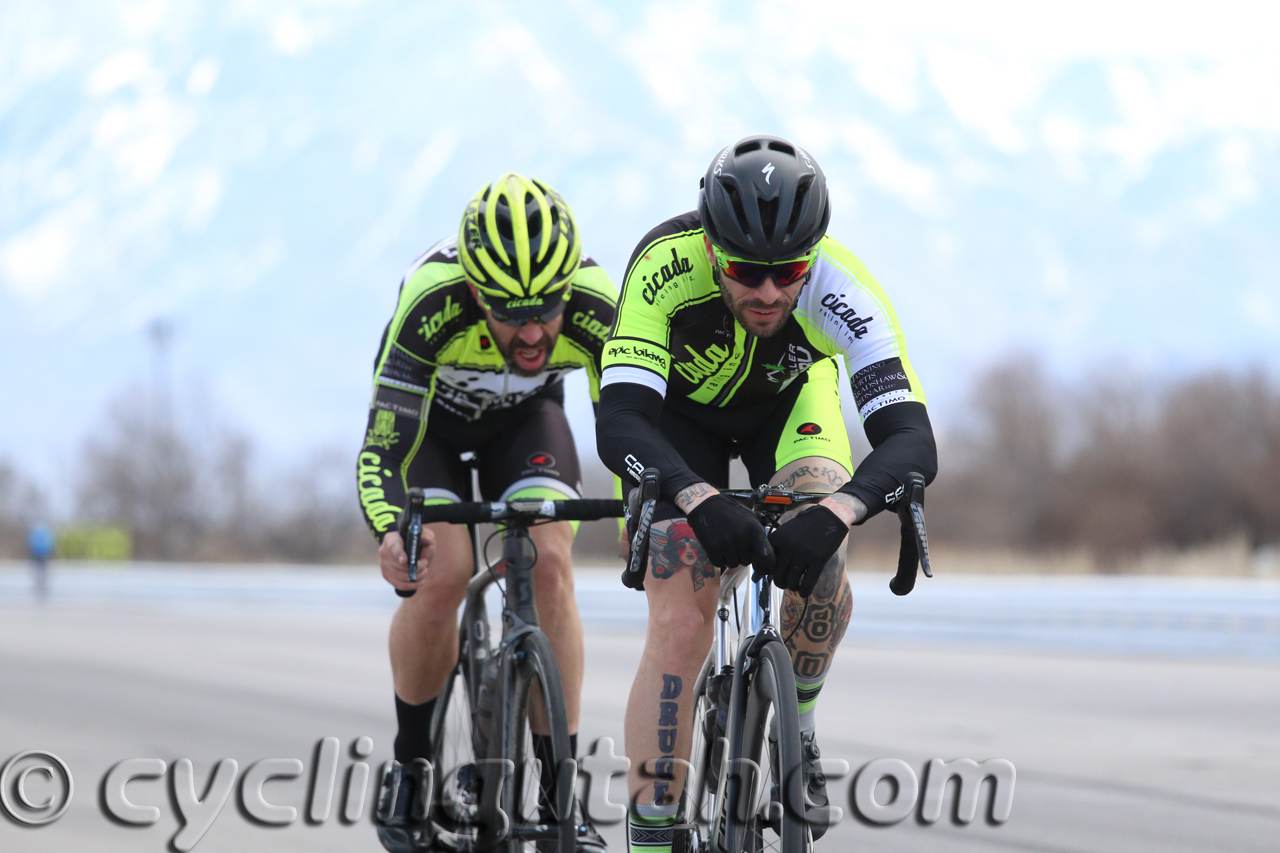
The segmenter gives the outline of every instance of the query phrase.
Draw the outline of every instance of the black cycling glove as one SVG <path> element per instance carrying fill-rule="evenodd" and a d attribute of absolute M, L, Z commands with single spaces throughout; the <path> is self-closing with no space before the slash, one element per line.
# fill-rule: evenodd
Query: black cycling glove
<path fill-rule="evenodd" d="M 716 494 L 704 500 L 688 513 L 688 521 L 706 553 L 711 564 L 721 568 L 730 568 L 751 563 L 757 571 L 769 572 L 774 564 L 774 552 L 763 528 L 752 512 L 723 494 Z"/>
<path fill-rule="evenodd" d="M 849 528 L 837 515 L 824 506 L 812 505 L 778 527 L 769 537 L 777 556 L 772 575 L 774 583 L 782 588 L 796 591 L 803 597 L 808 597 L 812 592 L 825 566 L 841 545 Z"/>

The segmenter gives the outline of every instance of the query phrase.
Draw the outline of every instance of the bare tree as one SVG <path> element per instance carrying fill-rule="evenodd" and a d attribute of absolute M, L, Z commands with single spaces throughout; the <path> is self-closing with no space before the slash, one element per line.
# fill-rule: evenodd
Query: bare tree
<path fill-rule="evenodd" d="M 11 558 L 20 558 L 26 555 L 26 537 L 29 526 L 44 514 L 44 497 L 38 488 L 24 477 L 8 460 L 0 459 L 0 556 Z"/>
<path fill-rule="evenodd" d="M 204 525 L 197 489 L 197 461 L 192 448 L 175 429 L 148 416 L 146 397 L 137 388 L 130 388 L 111 401 L 101 425 L 85 443 L 79 499 L 80 514 L 85 518 L 125 525 L 133 531 L 136 555 L 147 558 L 164 559 L 189 559 Z"/>
<path fill-rule="evenodd" d="M 1056 388 L 1034 360 L 1019 354 L 989 369 L 975 384 L 971 407 L 972 421 L 943 456 L 939 480 L 931 492 L 930 520 L 939 541 L 1030 549 L 1085 547 L 1093 553 L 1100 570 L 1115 570 L 1151 547 L 1198 545 L 1245 533 L 1255 546 L 1280 541 L 1280 393 L 1262 374 L 1234 375 L 1219 372 L 1162 384 L 1114 373 L 1090 376 L 1071 388 Z"/>
<path fill-rule="evenodd" d="M 991 542 L 1031 549 L 1058 535 L 1052 515 L 1056 482 L 1056 454 L 1061 441 L 1060 416 L 1054 402 L 1054 391 L 1038 359 L 1021 354 L 992 368 L 978 379 L 970 398 L 970 422 L 950 444 L 951 459 L 943 453 L 938 480 L 930 496 L 931 522 L 936 518 L 939 535 L 952 541 Z"/>

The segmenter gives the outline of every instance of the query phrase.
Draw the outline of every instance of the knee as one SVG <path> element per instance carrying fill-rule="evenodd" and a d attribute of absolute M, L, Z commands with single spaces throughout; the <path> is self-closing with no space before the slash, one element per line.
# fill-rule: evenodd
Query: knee
<path fill-rule="evenodd" d="M 658 645 L 672 655 L 678 657 L 700 658 L 705 655 L 711 634 L 711 614 L 705 611 L 694 602 L 670 602 L 660 608 L 651 607 L 649 619 L 650 642 L 657 641 Z"/>
<path fill-rule="evenodd" d="M 457 609 L 465 596 L 466 589 L 469 578 L 455 573 L 442 572 L 429 575 L 413 597 L 404 600 L 404 604 L 410 607 L 415 611 L 418 618 L 428 621 L 451 620 L 456 618 Z"/>
<path fill-rule="evenodd" d="M 535 588 L 538 596 L 549 600 L 568 600 L 573 598 L 574 590 L 571 555 L 569 547 L 544 547 L 539 549 L 538 560 L 534 569 Z"/>

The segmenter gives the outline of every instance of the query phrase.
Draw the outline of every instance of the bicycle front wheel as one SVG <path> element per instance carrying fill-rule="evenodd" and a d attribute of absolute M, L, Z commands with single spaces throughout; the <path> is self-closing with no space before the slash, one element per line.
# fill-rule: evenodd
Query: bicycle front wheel
<path fill-rule="evenodd" d="M 797 698 L 791 659 L 782 641 L 775 639 L 764 642 L 757 650 L 755 664 L 735 673 L 729 723 L 727 761 L 719 779 L 714 849 L 727 853 L 807 853 L 812 850 L 811 834 L 804 817 L 804 792 Z"/>
<path fill-rule="evenodd" d="M 573 817 L 573 779 L 565 775 L 565 761 L 571 757 L 567 718 L 559 673 L 551 646 L 545 635 L 536 629 L 522 638 L 518 649 L 511 654 L 508 681 L 502 697 L 501 717 L 496 726 L 490 757 L 510 760 L 512 774 L 504 779 L 499 803 L 509 820 L 508 836 L 499 849 L 505 853 L 574 853 L 576 830 Z M 550 730 L 554 775 L 561 783 L 550 790 L 541 783 L 543 776 L 535 759 L 530 721 L 532 713 Z"/>
<path fill-rule="evenodd" d="M 433 746 L 434 792 L 431 816 L 435 831 L 437 849 L 461 851 L 473 849 L 479 829 L 482 782 L 481 766 L 476 761 L 484 756 L 476 753 L 472 695 L 467 665 L 464 659 L 450 674 L 437 702 L 431 728 L 431 742 Z"/>

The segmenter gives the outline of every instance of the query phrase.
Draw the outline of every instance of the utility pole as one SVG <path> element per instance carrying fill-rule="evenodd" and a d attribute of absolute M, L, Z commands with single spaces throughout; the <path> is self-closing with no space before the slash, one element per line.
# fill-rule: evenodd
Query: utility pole
<path fill-rule="evenodd" d="M 166 432 L 172 428 L 171 413 L 172 407 L 170 365 L 171 351 L 174 334 L 174 324 L 170 318 L 156 317 L 147 325 L 146 332 L 153 347 L 152 416 L 152 426 L 157 434 Z"/>

